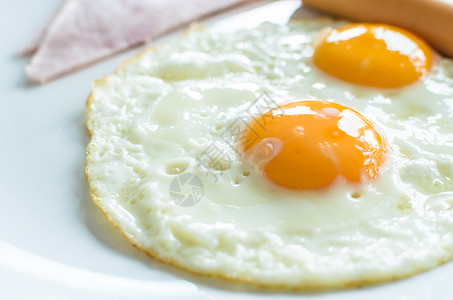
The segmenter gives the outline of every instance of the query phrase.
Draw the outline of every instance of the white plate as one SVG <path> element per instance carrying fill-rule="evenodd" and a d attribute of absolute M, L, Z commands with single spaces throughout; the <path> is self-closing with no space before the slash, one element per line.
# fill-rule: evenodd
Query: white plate
<path fill-rule="evenodd" d="M 330 299 L 451 299 L 453 292 L 453 262 L 405 280 L 362 289 L 313 294 L 289 293 L 284 294 L 263 292 L 247 286 L 194 276 L 150 259 L 127 243 L 111 226 L 92 203 L 84 176 L 85 150 L 88 139 L 84 126 L 85 116 L 85 100 L 89 93 L 91 80 L 110 73 L 125 59 L 141 49 L 135 49 L 114 57 L 74 74 L 42 86 L 32 86 L 28 84 L 23 71 L 27 61 L 16 54 L 22 42 L 43 23 L 58 4 L 58 0 L 36 1 L 16 0 L 4 5 L 0 13 L 1 54 L 0 71 L 0 299 L 148 299 L 153 295 L 156 299 L 223 298 L 234 299 L 266 297 L 271 298 Z M 252 27 L 265 20 L 284 24 L 300 5 L 299 0 L 284 0 L 279 2 L 263 1 L 225 13 L 206 22 L 208 26 L 217 30 L 232 30 L 244 27 Z M 158 42 L 178 36 L 178 32 L 162 38 Z"/>

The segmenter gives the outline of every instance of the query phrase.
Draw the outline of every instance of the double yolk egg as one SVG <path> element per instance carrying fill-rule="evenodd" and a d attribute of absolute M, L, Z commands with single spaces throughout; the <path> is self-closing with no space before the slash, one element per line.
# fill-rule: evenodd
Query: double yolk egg
<path fill-rule="evenodd" d="M 265 23 L 255 28 L 229 32 L 196 32 L 156 50 L 148 51 L 122 65 L 117 72 L 94 82 L 87 106 L 87 127 L 92 136 L 87 151 L 86 174 L 93 200 L 131 243 L 151 256 L 194 273 L 278 289 L 319 290 L 353 287 L 408 277 L 453 259 L 453 112 L 453 61 L 438 56 L 424 43 L 408 32 L 386 25 L 360 24 L 337 27 L 345 23 L 324 18 L 297 21 L 282 25 Z"/>
<path fill-rule="evenodd" d="M 328 187 L 340 176 L 352 183 L 373 180 L 379 173 L 379 169 L 385 161 L 387 146 L 384 138 L 370 121 L 356 111 L 336 103 L 325 101 L 299 101 L 276 107 L 252 120 L 241 135 L 239 147 L 246 163 L 254 168 L 257 172 L 280 186 L 292 189 L 316 189 Z M 323 32 L 314 46 L 313 62 L 319 69 L 339 79 L 355 84 L 369 86 L 373 88 L 399 88 L 417 81 L 428 73 L 431 67 L 432 51 L 426 43 L 409 32 L 393 26 L 378 24 L 356 24 Z"/>

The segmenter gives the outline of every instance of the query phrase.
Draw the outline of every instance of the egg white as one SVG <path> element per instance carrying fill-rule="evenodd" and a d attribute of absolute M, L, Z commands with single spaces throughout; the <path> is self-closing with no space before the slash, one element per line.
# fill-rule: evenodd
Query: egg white
<path fill-rule="evenodd" d="M 266 23 L 255 29 L 232 33 L 196 32 L 184 39 L 145 53 L 126 63 L 114 74 L 95 82 L 87 106 L 87 126 L 92 136 L 88 149 L 86 173 L 94 201 L 133 244 L 158 259 L 197 273 L 272 287 L 314 289 L 353 286 L 405 277 L 434 267 L 453 258 L 453 69 L 453 62 L 437 55 L 431 74 L 416 83 L 399 89 L 385 90 L 348 84 L 322 73 L 311 62 L 312 42 L 318 32 L 327 26 L 338 26 L 345 23 L 320 19 L 290 23 L 283 26 Z M 229 130 L 236 124 L 244 124 L 273 105 L 309 99 L 330 100 L 352 108 L 371 120 L 385 137 L 389 147 L 387 161 L 378 179 L 368 184 L 350 185 L 340 180 L 326 191 L 292 191 L 273 185 L 245 167 L 236 149 L 236 140 Z M 169 186 L 179 172 L 195 173 L 204 185 L 204 196 L 198 204 L 188 207 L 178 206 L 170 197 Z M 224 164 L 206 164 L 206 150 L 215 147 L 222 155 Z"/>

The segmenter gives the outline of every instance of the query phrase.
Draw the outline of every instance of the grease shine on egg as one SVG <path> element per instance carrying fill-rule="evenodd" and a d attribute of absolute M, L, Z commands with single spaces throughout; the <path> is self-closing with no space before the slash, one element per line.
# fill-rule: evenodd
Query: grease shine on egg
<path fill-rule="evenodd" d="M 405 277 L 432 268 L 453 257 L 453 63 L 449 60 L 433 55 L 427 46 L 411 35 L 398 29 L 366 24 L 343 28 L 344 23 L 323 19 L 291 23 L 284 26 L 265 24 L 255 29 L 229 33 L 193 33 L 183 40 L 143 54 L 123 65 L 117 73 L 95 82 L 87 107 L 87 126 L 92 136 L 88 149 L 86 173 L 94 201 L 133 244 L 157 259 L 197 273 L 272 287 L 315 289 L 353 286 Z M 204 188 L 202 201 L 191 207 L 178 206 L 170 197 L 169 186 L 180 173 L 193 173 L 201 179 Z M 401 34 L 408 39 L 396 48 L 385 37 Z M 369 41 L 376 44 L 373 55 L 363 62 Z M 384 65 L 398 70 L 380 69 Z"/>

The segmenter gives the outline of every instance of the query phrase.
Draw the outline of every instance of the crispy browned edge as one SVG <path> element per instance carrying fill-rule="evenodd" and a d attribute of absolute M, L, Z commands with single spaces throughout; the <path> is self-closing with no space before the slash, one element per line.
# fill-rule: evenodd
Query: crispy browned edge
<path fill-rule="evenodd" d="M 87 160 L 85 166 L 85 176 L 90 187 L 89 192 L 94 202 L 114 228 L 118 230 L 124 238 L 136 248 L 155 260 L 172 266 L 188 272 L 194 275 L 210 278 L 214 278 L 254 286 L 268 291 L 295 292 L 314 292 L 338 290 L 353 288 L 358 288 L 400 280 L 428 271 L 453 259 L 453 254 L 447 259 L 441 260 L 431 267 L 421 268 L 414 272 L 401 275 L 376 277 L 372 279 L 368 279 L 345 282 L 334 285 L 312 284 L 301 283 L 300 285 L 268 284 L 256 282 L 249 280 L 226 275 L 219 272 L 215 273 L 196 271 L 178 264 L 174 260 L 161 257 L 157 251 L 150 249 L 145 249 L 122 229 L 108 213 L 106 209 L 102 206 L 100 198 L 97 197 L 94 190 L 91 185 L 88 173 L 88 165 L 90 154 L 91 139 L 86 150 Z M 93 90 L 96 86 L 105 82 L 108 77 L 116 74 L 124 68 L 131 62 L 152 51 L 156 51 L 173 42 L 168 42 L 160 45 L 151 47 L 144 50 L 132 57 L 122 62 L 118 68 L 112 74 L 105 76 L 93 81 L 91 87 L 91 91 L 87 99 L 86 104 L 87 119 L 85 125 L 86 129 L 91 137 L 92 134 L 87 125 L 88 121 L 88 109 L 92 102 Z M 198 23 L 192 23 L 184 33 L 183 38 L 189 35 L 193 32 L 205 30 L 204 26 Z M 328 17 L 320 17 L 316 19 L 332 19 Z M 302 22 L 297 20 L 292 22 Z"/>

